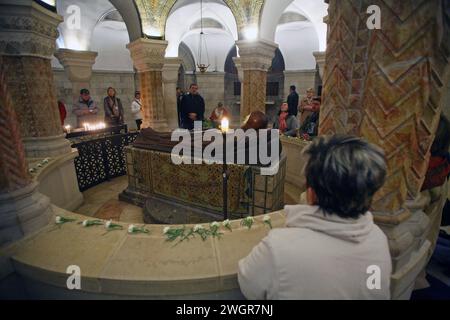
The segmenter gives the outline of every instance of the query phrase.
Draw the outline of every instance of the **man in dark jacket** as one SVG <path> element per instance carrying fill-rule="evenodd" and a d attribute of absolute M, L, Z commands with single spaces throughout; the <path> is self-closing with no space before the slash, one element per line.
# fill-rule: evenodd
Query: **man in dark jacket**
<path fill-rule="evenodd" d="M 299 96 L 296 91 L 296 88 L 293 84 L 290 88 L 290 93 L 287 99 L 289 116 L 293 115 L 297 118 L 299 101 Z"/>
<path fill-rule="evenodd" d="M 182 128 L 190 130 L 194 129 L 194 121 L 203 121 L 204 119 L 205 107 L 205 103 L 203 99 L 198 92 L 198 84 L 191 84 L 189 91 L 189 94 L 185 95 L 182 100 L 181 105 Z"/>

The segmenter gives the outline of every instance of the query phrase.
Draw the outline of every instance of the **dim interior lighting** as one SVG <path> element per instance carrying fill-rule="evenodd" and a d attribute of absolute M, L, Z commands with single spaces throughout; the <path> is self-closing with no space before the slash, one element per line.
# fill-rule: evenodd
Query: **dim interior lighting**
<path fill-rule="evenodd" d="M 244 38 L 247 40 L 256 40 L 258 37 L 258 27 L 256 26 L 252 26 L 245 28 L 243 31 Z"/>
<path fill-rule="evenodd" d="M 83 123 L 84 131 L 94 131 L 104 129 L 106 128 L 106 124 L 103 122 L 98 123 L 93 124 L 87 123 Z"/>

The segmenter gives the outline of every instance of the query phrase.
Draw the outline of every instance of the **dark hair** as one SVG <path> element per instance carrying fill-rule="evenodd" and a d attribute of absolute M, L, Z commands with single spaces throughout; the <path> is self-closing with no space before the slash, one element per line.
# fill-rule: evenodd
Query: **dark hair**
<path fill-rule="evenodd" d="M 81 89 L 80 91 L 80 95 L 85 94 L 90 94 L 89 90 L 84 88 L 85 89 Z"/>
<path fill-rule="evenodd" d="M 198 87 L 197 83 L 192 83 L 189 88 L 193 88 L 191 87 L 196 86 Z"/>
<path fill-rule="evenodd" d="M 135 97 L 136 95 L 140 95 L 140 91 L 135 91 L 135 95 L 134 93 Z"/>
<path fill-rule="evenodd" d="M 295 85 L 291 85 L 290 87 L 290 91 L 291 90 L 295 91 L 296 90 L 296 86 Z"/>
<path fill-rule="evenodd" d="M 431 156 L 445 156 L 449 152 L 450 144 L 450 124 L 449 120 L 444 116 L 446 115 L 441 114 L 438 127 L 436 133 L 434 141 L 431 147 Z"/>
<path fill-rule="evenodd" d="M 108 95 L 110 89 L 111 89 L 115 92 L 113 93 L 116 94 L 116 92 L 115 88 L 111 87 L 108 87 L 107 92 Z"/>
<path fill-rule="evenodd" d="M 380 148 L 357 137 L 347 135 L 320 136 L 304 151 L 309 157 L 305 170 L 307 186 L 313 189 L 317 196 L 319 206 L 328 214 L 335 214 L 344 218 L 357 218 L 368 211 L 372 203 L 372 198 L 384 183 L 387 171 L 384 153 Z"/>

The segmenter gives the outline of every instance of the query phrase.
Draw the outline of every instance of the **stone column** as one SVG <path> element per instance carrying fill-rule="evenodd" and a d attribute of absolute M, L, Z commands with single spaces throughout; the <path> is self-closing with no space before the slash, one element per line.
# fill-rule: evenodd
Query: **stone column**
<path fill-rule="evenodd" d="M 199 86 L 199 90 L 205 101 L 206 110 L 205 114 L 205 118 L 209 118 L 212 112 L 217 106 L 219 102 L 224 103 L 225 95 L 224 97 L 225 79 L 225 72 L 207 72 L 203 73 L 197 73 L 197 83 Z"/>
<path fill-rule="evenodd" d="M 164 56 L 168 41 L 146 39 L 142 38 L 129 43 L 127 47 L 130 51 L 134 65 L 138 72 L 140 81 L 141 99 L 144 111 L 144 115 L 143 128 L 150 127 L 158 131 L 167 131 L 169 130 L 165 113 L 163 93 L 162 82 L 162 71 L 165 61 Z"/>
<path fill-rule="evenodd" d="M 72 104 L 67 105 L 68 109 L 67 111 L 70 116 L 72 110 L 72 106 L 79 98 L 81 89 L 85 88 L 90 90 L 91 94 L 93 90 L 91 90 L 90 82 L 92 75 L 92 67 L 94 64 L 97 56 L 97 52 L 72 50 L 68 49 L 60 49 L 54 54 L 64 68 L 66 74 L 72 85 Z M 96 101 L 96 102 L 101 112 L 103 108 L 102 101 Z M 103 121 L 100 115 L 98 121 Z M 106 86 L 105 88 L 105 96 L 106 94 Z"/>
<path fill-rule="evenodd" d="M 315 58 L 319 69 L 319 73 L 322 80 L 323 81 L 324 72 L 325 64 L 325 60 L 326 52 L 313 52 L 313 54 Z"/>
<path fill-rule="evenodd" d="M 409 298 L 417 276 L 426 264 L 431 247 L 430 241 L 426 240 L 428 220 L 419 202 L 420 191 L 428 165 L 429 153 L 443 105 L 443 92 L 450 72 L 448 47 L 450 30 L 448 23 L 442 20 L 443 13 L 448 11 L 448 5 L 443 1 L 428 1 L 419 6 L 405 6 L 400 2 L 388 2 L 380 0 L 341 1 L 329 0 L 329 20 L 330 30 L 327 49 L 324 87 L 323 91 L 324 101 L 320 117 L 320 134 L 349 133 L 362 136 L 384 149 L 388 166 L 388 173 L 385 185 L 375 196 L 372 209 L 376 221 L 388 237 L 393 265 L 391 292 L 393 299 Z M 369 5 L 379 5 L 383 13 L 382 30 L 369 30 L 366 25 L 367 17 L 366 10 Z"/>
<path fill-rule="evenodd" d="M 243 77 L 241 95 L 241 120 L 245 119 L 245 117 L 253 111 L 260 111 L 265 112 L 267 77 L 267 70 L 271 67 L 272 61 L 275 55 L 275 51 L 278 46 L 274 43 L 262 40 L 254 41 L 243 41 L 245 40 L 236 42 L 239 49 L 240 61 L 243 72 Z"/>
<path fill-rule="evenodd" d="M 55 49 L 55 41 L 58 35 L 57 27 L 59 23 L 63 21 L 62 17 L 44 8 L 32 0 L 15 1 L 11 0 L 0 0 L 0 21 L 1 26 L 0 33 L 0 55 L 2 55 L 6 70 L 6 80 L 9 86 L 11 98 L 17 116 L 26 153 L 28 157 L 39 157 L 56 156 L 70 151 L 70 143 L 64 137 L 60 121 L 52 70 L 50 61 Z"/>
<path fill-rule="evenodd" d="M 162 72 L 163 84 L 164 97 L 165 111 L 166 118 L 168 122 L 169 129 L 173 130 L 178 128 L 178 118 L 177 103 L 176 90 L 178 79 L 178 73 L 183 59 L 177 58 L 166 58 L 165 61 Z"/>
<path fill-rule="evenodd" d="M 25 158 L 25 150 L 21 140 L 21 136 L 20 131 L 21 127 L 17 120 L 13 105 L 5 77 L 6 72 L 6 64 L 0 55 L 0 247 L 35 231 L 46 225 L 49 221 L 51 214 L 49 207 L 50 203 L 49 199 L 36 191 L 37 184 L 33 182 L 28 172 L 27 164 Z"/>

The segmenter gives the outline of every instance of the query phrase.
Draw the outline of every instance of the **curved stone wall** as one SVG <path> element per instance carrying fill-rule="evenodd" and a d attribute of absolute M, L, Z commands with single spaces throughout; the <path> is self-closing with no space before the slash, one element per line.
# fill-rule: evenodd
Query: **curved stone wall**
<path fill-rule="evenodd" d="M 178 244 L 166 241 L 163 231 L 164 225 L 147 225 L 150 234 L 134 235 L 127 234 L 128 224 L 121 224 L 125 229 L 107 232 L 103 226 L 94 226 L 86 228 L 77 223 L 83 221 L 86 217 L 52 206 L 53 214 L 78 220 L 58 227 L 52 223 L 36 234 L 20 241 L 5 250 L 2 255 L 11 257 L 12 267 L 26 285 L 31 298 L 66 298 L 70 297 L 87 298 L 131 298 L 135 297 L 148 298 L 194 298 L 232 299 L 242 298 L 237 281 L 237 266 L 239 260 L 249 254 L 250 250 L 268 233 L 269 227 L 263 223 L 263 216 L 255 217 L 255 222 L 250 230 L 240 225 L 240 220 L 231 221 L 232 232 L 221 226 L 221 239 L 209 237 L 205 242 L 199 237 Z M 79 265 L 81 272 L 81 290 L 67 290 L 66 281 L 70 275 L 65 272 L 70 265 Z M 283 212 L 275 212 L 270 214 L 273 227 L 283 227 L 285 219 Z"/>

